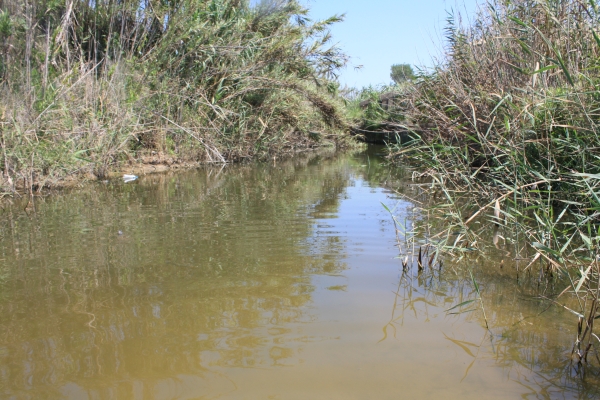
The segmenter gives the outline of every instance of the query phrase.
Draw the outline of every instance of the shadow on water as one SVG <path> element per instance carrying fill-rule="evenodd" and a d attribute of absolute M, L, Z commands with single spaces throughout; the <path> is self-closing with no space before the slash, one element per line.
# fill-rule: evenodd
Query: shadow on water
<path fill-rule="evenodd" d="M 476 279 L 480 282 L 491 330 L 482 327 L 479 311 L 449 316 L 444 310 L 475 295 L 464 273 L 450 265 L 418 274 L 414 268 L 403 274 L 395 245 L 394 228 L 381 202 L 406 217 L 406 228 L 419 219 L 412 205 L 385 187 L 396 187 L 409 198 L 419 199 L 419 190 L 376 155 L 382 149 L 373 147 L 363 154 L 321 154 L 276 164 L 242 165 L 144 177 L 132 183 L 113 181 L 35 200 L 35 211 L 24 212 L 19 201 L 4 206 L 0 219 L 0 398 L 30 399 L 315 398 L 397 398 L 399 393 L 426 398 L 500 398 L 517 395 L 528 398 L 593 398 L 597 393 L 596 380 L 573 378 L 566 361 L 574 333 L 562 310 L 540 301 L 506 270 L 497 270 L 494 263 L 477 260 Z"/>

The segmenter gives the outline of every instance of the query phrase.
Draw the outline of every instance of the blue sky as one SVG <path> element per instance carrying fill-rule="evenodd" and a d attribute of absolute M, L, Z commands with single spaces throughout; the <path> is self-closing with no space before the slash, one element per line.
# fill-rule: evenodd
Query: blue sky
<path fill-rule="evenodd" d="M 349 66 L 341 72 L 340 80 L 342 84 L 359 88 L 371 85 L 387 84 L 391 82 L 389 75 L 391 64 L 408 63 L 414 65 L 431 66 L 433 57 L 439 57 L 443 44 L 443 30 L 447 16 L 446 10 L 460 11 L 463 19 L 472 18 L 477 6 L 478 0 L 321 0 L 299 0 L 310 9 L 311 19 L 321 20 L 336 14 L 346 14 L 345 21 L 332 27 L 333 43 L 338 43 L 352 59 Z M 364 66 L 358 70 L 353 67 L 359 65 Z"/>

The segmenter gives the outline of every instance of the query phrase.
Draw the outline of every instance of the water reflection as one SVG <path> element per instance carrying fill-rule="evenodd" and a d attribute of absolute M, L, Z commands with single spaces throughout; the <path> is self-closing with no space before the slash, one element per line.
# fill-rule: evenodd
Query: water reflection
<path fill-rule="evenodd" d="M 35 215 L 20 213 L 17 204 L 5 211 L 0 252 L 3 263 L 0 327 L 2 340 L 0 375 L 4 396 L 23 398 L 61 397 L 86 398 L 81 393 L 104 398 L 128 398 L 155 393 L 157 398 L 171 398 L 184 387 L 218 386 L 230 391 L 230 379 L 215 379 L 211 366 L 247 367 L 297 364 L 297 352 L 302 342 L 289 339 L 287 324 L 311 321 L 314 317 L 306 306 L 314 290 L 309 273 L 338 273 L 346 267 L 339 259 L 340 248 L 335 242 L 321 241 L 319 251 L 328 254 L 327 259 L 316 257 L 305 241 L 315 229 L 309 215 L 334 213 L 350 178 L 350 170 L 316 158 L 279 166 L 229 167 L 225 171 L 207 170 L 175 175 L 148 176 L 134 184 L 114 183 L 70 194 L 39 199 Z M 320 165 L 318 175 L 310 173 L 311 165 Z"/>
<path fill-rule="evenodd" d="M 515 270 L 502 267 L 498 261 L 504 254 L 504 250 L 495 255 L 469 257 L 446 268 L 427 268 L 419 273 L 415 267 L 404 272 L 399 278 L 389 321 L 383 327 L 382 341 L 399 339 L 403 334 L 402 330 L 416 321 L 430 322 L 442 318 L 449 324 L 441 329 L 441 334 L 468 362 L 464 363 L 460 382 L 480 379 L 479 374 L 482 369 L 493 367 L 500 370 L 505 380 L 515 382 L 522 386 L 522 390 L 517 391 L 523 398 L 577 398 L 596 399 L 600 394 L 600 381 L 597 369 L 593 366 L 582 375 L 570 361 L 570 352 L 575 336 L 576 319 L 563 309 L 546 300 L 545 296 L 553 297 L 563 290 L 565 283 L 557 279 L 540 279 L 539 274 L 529 271 L 518 275 Z M 482 293 L 483 310 L 472 282 L 474 277 Z M 485 316 L 490 324 L 486 329 Z M 454 306 L 469 302 L 462 307 Z M 473 271 L 473 279 L 468 270 Z"/>
<path fill-rule="evenodd" d="M 172 174 L 143 176 L 137 181 L 100 183 L 77 191 L 36 199 L 35 207 L 27 212 L 18 200 L 5 205 L 0 222 L 0 398 L 135 399 L 252 398 L 309 399 L 415 398 L 502 398 L 518 396 L 534 398 L 594 396 L 596 381 L 570 378 L 563 361 L 573 331 L 561 312 L 536 299 L 523 274 L 518 282 L 509 270 L 472 258 L 491 328 L 483 328 L 480 310 L 451 316 L 443 310 L 476 296 L 467 276 L 450 262 L 442 268 L 428 268 L 419 274 L 414 267 L 403 274 L 395 243 L 394 226 L 382 202 L 402 216 L 403 230 L 422 220 L 411 201 L 402 200 L 387 187 L 397 187 L 407 198 L 422 200 L 420 190 L 372 152 L 353 155 L 321 154 L 274 165 L 242 165 Z M 545 294 L 556 290 L 548 284 Z"/>

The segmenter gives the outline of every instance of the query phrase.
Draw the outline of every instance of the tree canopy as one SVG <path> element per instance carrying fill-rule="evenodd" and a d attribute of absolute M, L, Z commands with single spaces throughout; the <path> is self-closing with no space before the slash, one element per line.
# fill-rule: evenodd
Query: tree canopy
<path fill-rule="evenodd" d="M 414 79 L 415 75 L 413 70 L 410 64 L 396 64 L 391 66 L 391 71 L 390 76 L 393 81 L 397 84 L 399 84 L 405 81 Z"/>

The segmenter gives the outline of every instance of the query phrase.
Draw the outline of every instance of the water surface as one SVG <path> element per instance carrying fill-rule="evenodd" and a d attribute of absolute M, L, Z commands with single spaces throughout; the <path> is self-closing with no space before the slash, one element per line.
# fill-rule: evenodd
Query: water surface
<path fill-rule="evenodd" d="M 402 272 L 392 219 L 381 203 L 388 206 L 409 231 L 422 217 L 408 198 L 419 199 L 419 189 L 398 170 L 386 166 L 373 147 L 369 152 L 351 155 L 320 154 L 275 164 L 239 165 L 169 174 L 146 175 L 134 182 L 111 181 L 60 194 L 6 204 L 0 218 L 0 397 L 8 399 L 368 399 L 595 398 L 599 383 L 591 373 L 584 380 L 574 374 L 568 362 L 575 326 L 569 314 L 540 300 L 535 295 L 563 290 L 546 281 L 544 288 L 516 279 L 511 267 L 499 268 L 498 259 L 472 261 L 482 289 L 491 330 L 485 329 L 480 310 L 454 316 L 443 311 L 476 295 L 468 278 L 448 260 L 442 269 Z"/>

